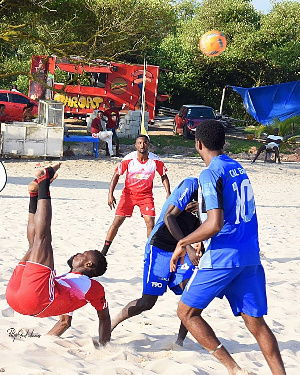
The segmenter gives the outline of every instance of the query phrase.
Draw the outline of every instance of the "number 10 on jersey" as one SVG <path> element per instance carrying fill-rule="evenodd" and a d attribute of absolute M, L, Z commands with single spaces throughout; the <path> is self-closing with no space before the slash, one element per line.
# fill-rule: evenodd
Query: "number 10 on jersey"
<path fill-rule="evenodd" d="M 239 224 L 241 220 L 245 222 L 249 222 L 252 218 L 255 212 L 255 206 L 254 195 L 252 187 L 250 183 L 249 179 L 244 179 L 238 187 L 237 182 L 232 183 L 233 190 L 237 192 L 236 201 L 236 219 L 235 224 Z"/>

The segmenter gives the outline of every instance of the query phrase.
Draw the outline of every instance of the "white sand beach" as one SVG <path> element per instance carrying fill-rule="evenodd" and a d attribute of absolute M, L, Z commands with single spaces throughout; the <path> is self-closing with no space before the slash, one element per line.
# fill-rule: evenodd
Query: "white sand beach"
<path fill-rule="evenodd" d="M 0 219 L 0 372 L 11 375 L 85 375 L 154 375 L 219 375 L 227 373 L 224 367 L 195 341 L 189 333 L 182 349 L 174 344 L 179 325 L 176 311 L 179 298 L 169 291 L 159 300 L 153 309 L 122 323 L 113 331 L 111 341 L 104 349 L 97 346 L 98 328 L 97 315 L 92 306 L 87 305 L 74 313 L 72 326 L 60 339 L 44 335 L 56 323 L 57 317 L 42 319 L 20 315 L 10 308 L 5 299 L 5 289 L 14 267 L 27 250 L 26 230 L 28 210 L 27 184 L 31 181 L 37 160 L 13 159 L 4 161 L 8 177 L 7 185 L 0 195 L 1 214 Z M 242 162 L 252 182 L 257 206 L 262 261 L 266 271 L 269 311 L 266 320 L 277 337 L 288 375 L 300 375 L 299 279 L 300 261 L 299 251 L 300 235 L 300 187 L 300 163 L 265 164 L 259 161 L 252 165 L 249 160 Z M 97 160 L 90 157 L 63 161 L 58 178 L 53 184 L 51 190 L 53 209 L 52 231 L 57 275 L 69 271 L 65 261 L 73 254 L 89 249 L 102 249 L 106 234 L 114 216 L 107 203 L 108 184 L 119 159 L 111 160 L 101 157 Z M 108 255 L 108 271 L 99 279 L 105 288 L 112 318 L 130 301 L 141 296 L 144 245 L 146 241 L 146 227 L 136 208 L 133 217 L 125 221 L 112 245 Z M 214 300 L 203 315 L 213 327 L 217 335 L 240 366 L 260 375 L 268 375 L 270 371 L 256 342 L 244 326 L 241 318 L 234 318 L 226 300 Z M 162 157 L 167 167 L 172 189 L 186 176 L 198 176 L 205 164 L 198 158 L 176 157 Z M 157 174 L 155 181 L 154 195 L 158 215 L 165 200 L 165 191 Z M 32 337 L 9 337 L 9 328 L 24 332 L 28 329 Z M 122 176 L 114 195 L 119 198 L 124 180 Z"/>

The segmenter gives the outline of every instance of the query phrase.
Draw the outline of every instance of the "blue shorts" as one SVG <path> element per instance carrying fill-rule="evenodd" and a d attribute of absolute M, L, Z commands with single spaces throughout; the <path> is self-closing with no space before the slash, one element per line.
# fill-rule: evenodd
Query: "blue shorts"
<path fill-rule="evenodd" d="M 228 299 L 233 313 L 236 316 L 244 313 L 253 317 L 261 317 L 267 313 L 267 308 L 266 287 L 264 269 L 260 264 L 255 266 L 247 266 L 228 269 L 200 269 L 196 268 L 185 289 L 181 298 L 181 301 L 188 306 L 200 309 L 206 308 L 211 301 L 216 297 L 221 298 L 224 296 Z"/>
<path fill-rule="evenodd" d="M 144 265 L 143 288 L 143 294 L 159 296 L 163 295 L 166 291 L 168 286 L 176 295 L 182 295 L 182 290 L 179 284 L 185 280 L 189 279 L 193 273 L 194 267 L 187 254 L 184 259 L 184 263 L 182 265 L 179 260 L 176 271 L 172 273 L 170 271 L 170 261 L 173 253 L 162 250 L 147 243 L 145 248 Z"/>

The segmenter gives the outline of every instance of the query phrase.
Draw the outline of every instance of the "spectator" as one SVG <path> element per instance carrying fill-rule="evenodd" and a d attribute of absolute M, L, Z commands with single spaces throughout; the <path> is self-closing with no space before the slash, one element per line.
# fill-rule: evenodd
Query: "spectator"
<path fill-rule="evenodd" d="M 15 92 L 19 92 L 17 89 L 17 85 L 15 84 L 10 86 L 10 91 Z"/>
<path fill-rule="evenodd" d="M 6 114 L 5 115 L 5 110 L 6 106 L 4 104 L 0 104 L 0 123 L 3 122 L 5 122 Z"/>
<path fill-rule="evenodd" d="M 281 163 L 280 159 L 279 148 L 279 144 L 283 141 L 283 137 L 279 136 L 279 128 L 275 128 L 274 131 L 274 135 L 268 135 L 267 139 L 266 140 L 266 144 L 262 145 L 258 150 L 252 162 L 253 163 L 254 163 L 262 151 L 266 150 L 266 153 L 264 162 L 268 161 L 267 160 L 267 155 L 270 150 L 274 151 L 275 155 L 275 161 L 276 163 L 276 158 L 278 159 L 278 163 Z"/>
<path fill-rule="evenodd" d="M 118 129 L 119 125 L 120 115 L 115 102 L 114 100 L 110 100 L 109 103 L 110 108 L 104 111 L 104 115 L 108 118 L 107 124 L 106 126 L 107 130 L 112 131 L 113 135 L 114 136 L 112 136 L 115 141 L 116 147 L 116 156 L 122 156 L 120 153 L 119 143 L 119 139 L 117 134 L 116 131 Z M 109 153 L 108 150 L 108 146 L 106 146 L 106 154 L 108 157 Z"/>
<path fill-rule="evenodd" d="M 107 131 L 106 128 L 106 122 L 104 119 L 103 115 L 103 111 L 99 110 L 97 114 L 97 117 L 93 119 L 91 127 L 92 136 L 95 138 L 98 138 L 106 142 L 107 148 L 108 146 L 109 154 L 110 156 L 114 156 L 112 145 L 112 139 L 113 135 L 112 131 Z"/>
<path fill-rule="evenodd" d="M 28 103 L 25 108 L 24 106 L 23 113 L 23 122 L 31 122 L 35 117 L 32 112 L 33 108 L 34 108 L 34 104 L 33 103 Z"/>

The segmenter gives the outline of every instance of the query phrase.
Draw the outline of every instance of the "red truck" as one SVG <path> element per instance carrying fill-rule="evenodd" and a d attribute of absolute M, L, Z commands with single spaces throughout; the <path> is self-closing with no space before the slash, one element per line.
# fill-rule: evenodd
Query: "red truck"
<path fill-rule="evenodd" d="M 140 110 L 142 93 L 144 66 L 109 62 L 98 60 L 92 61 L 88 63 L 77 57 L 61 59 L 55 56 L 32 56 L 31 69 L 31 74 L 35 77 L 30 81 L 29 90 L 29 97 L 34 100 L 43 99 L 53 99 L 65 103 L 65 117 L 69 117 L 85 119 L 86 114 L 93 112 L 96 109 L 104 109 L 108 108 L 110 100 L 114 100 L 117 107 L 123 107 L 122 113 L 131 110 Z M 157 96 L 157 90 L 159 70 L 158 66 L 147 65 L 146 70 L 145 99 L 146 103 L 145 108 L 149 113 L 150 120 L 154 121 Z M 62 83 L 55 82 L 59 79 Z"/>

